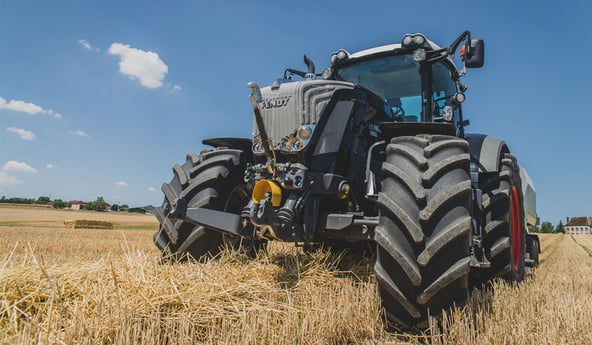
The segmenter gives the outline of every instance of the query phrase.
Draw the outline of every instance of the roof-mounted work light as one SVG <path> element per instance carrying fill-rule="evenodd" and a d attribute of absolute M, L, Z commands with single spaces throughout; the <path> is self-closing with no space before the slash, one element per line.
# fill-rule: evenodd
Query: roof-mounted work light
<path fill-rule="evenodd" d="M 403 36 L 402 43 L 402 47 L 420 47 L 424 46 L 427 41 L 427 39 L 421 34 L 407 34 Z"/>
<path fill-rule="evenodd" d="M 331 58 L 331 64 L 335 64 L 337 62 L 342 61 L 346 59 L 348 59 L 350 54 L 345 50 L 343 49 L 341 49 L 336 52 L 332 53 Z"/>

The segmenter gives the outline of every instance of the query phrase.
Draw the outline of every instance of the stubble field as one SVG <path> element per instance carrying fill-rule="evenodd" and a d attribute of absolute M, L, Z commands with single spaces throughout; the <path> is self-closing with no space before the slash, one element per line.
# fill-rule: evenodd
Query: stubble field
<path fill-rule="evenodd" d="M 152 243 L 152 235 L 159 225 L 152 216 L 107 213 L 75 212 L 0 206 L 0 344 L 384 344 L 592 344 L 592 235 L 541 235 L 542 245 L 541 264 L 537 269 L 528 271 L 526 280 L 518 285 L 496 280 L 489 289 L 474 292 L 468 305 L 447 313 L 426 332 L 413 334 L 386 330 L 380 315 L 371 260 L 357 260 L 321 252 L 307 255 L 290 245 L 274 244 L 268 252 L 252 260 L 230 251 L 206 263 L 190 262 L 179 264 L 162 263 L 160 254 Z M 62 220 L 74 218 L 113 221 L 115 230 L 64 229 Z"/>

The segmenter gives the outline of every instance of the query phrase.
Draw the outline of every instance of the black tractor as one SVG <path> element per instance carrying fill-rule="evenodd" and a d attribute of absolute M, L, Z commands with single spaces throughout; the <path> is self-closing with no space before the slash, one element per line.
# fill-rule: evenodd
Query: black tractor
<path fill-rule="evenodd" d="M 173 166 L 174 177 L 171 182 L 163 184 L 164 202 L 155 212 L 162 228 L 154 235 L 154 242 L 166 256 L 177 259 L 189 256 L 199 260 L 214 256 L 223 248 L 235 248 L 251 254 L 263 249 L 269 240 L 289 242 L 308 248 L 322 246 L 331 249 L 368 248 L 375 253 L 375 275 L 384 312 L 388 320 L 404 327 L 426 328 L 429 315 L 437 315 L 442 309 L 465 304 L 471 287 L 500 277 L 515 281 L 523 280 L 527 261 L 527 244 L 538 251 L 538 238 L 527 235 L 520 168 L 505 142 L 486 135 L 466 133 L 465 128 L 470 122 L 463 117 L 462 106 L 467 88 L 460 80 L 466 69 L 482 67 L 484 60 L 484 43 L 466 31 L 448 47 L 442 49 L 421 34 L 406 34 L 400 43 L 373 48 L 352 54 L 343 49 L 331 54 L 331 66 L 317 74 L 313 62 L 305 56 L 307 72 L 289 69 L 269 87 L 260 88 L 254 83 L 248 83 L 254 116 L 254 138 L 209 138 L 202 143 L 214 148 L 188 154 L 185 164 Z M 459 71 L 451 57 L 458 52 L 463 68 Z"/>

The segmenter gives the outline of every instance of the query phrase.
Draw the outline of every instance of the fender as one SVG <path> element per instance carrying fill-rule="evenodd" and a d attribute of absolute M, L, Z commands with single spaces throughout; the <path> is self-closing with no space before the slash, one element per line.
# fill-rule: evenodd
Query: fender
<path fill-rule="evenodd" d="M 209 139 L 202 140 L 202 144 L 214 147 L 215 148 L 223 147 L 231 149 L 237 149 L 243 151 L 245 157 L 250 163 L 253 159 L 252 147 L 252 140 L 244 138 L 213 138 Z"/>
<path fill-rule="evenodd" d="M 480 134 L 474 134 L 470 133 L 465 136 L 465 138 L 469 143 L 470 150 L 469 148 L 471 163 L 471 171 L 478 172 L 497 172 L 500 168 L 500 158 L 503 153 L 509 153 L 509 150 L 504 141 L 491 136 Z"/>

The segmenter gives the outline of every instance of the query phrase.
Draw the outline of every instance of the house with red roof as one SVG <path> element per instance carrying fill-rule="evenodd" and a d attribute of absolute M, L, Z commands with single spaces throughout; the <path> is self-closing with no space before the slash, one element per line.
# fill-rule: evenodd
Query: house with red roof
<path fill-rule="evenodd" d="M 567 217 L 567 222 L 564 228 L 566 234 L 592 234 L 592 217 L 575 217 L 571 218 Z"/>

